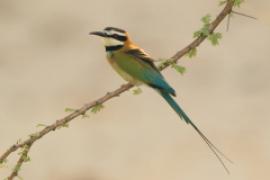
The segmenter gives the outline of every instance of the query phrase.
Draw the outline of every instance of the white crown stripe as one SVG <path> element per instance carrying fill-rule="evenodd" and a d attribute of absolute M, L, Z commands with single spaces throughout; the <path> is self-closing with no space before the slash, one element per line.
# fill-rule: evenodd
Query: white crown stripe
<path fill-rule="evenodd" d="M 105 32 L 109 35 L 117 34 L 118 35 L 122 36 L 126 36 L 126 34 L 118 31 L 112 30 L 107 31 L 109 30 L 105 30 Z"/>

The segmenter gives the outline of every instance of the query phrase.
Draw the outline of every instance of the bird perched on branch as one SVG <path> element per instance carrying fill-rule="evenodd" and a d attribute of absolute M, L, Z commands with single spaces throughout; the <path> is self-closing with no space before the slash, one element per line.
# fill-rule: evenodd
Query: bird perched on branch
<path fill-rule="evenodd" d="M 227 172 L 229 172 L 222 159 L 221 156 L 230 161 L 200 130 L 191 120 L 173 98 L 172 96 L 176 96 L 175 90 L 168 84 L 163 76 L 155 65 L 153 60 L 145 51 L 134 44 L 126 31 L 122 29 L 113 27 L 106 27 L 104 30 L 100 31 L 91 32 L 90 35 L 95 35 L 101 37 L 105 46 L 108 61 L 121 77 L 134 85 L 144 84 L 152 88 L 158 92 L 167 102 L 172 108 L 179 116 L 183 120 L 188 124 L 190 124 L 206 143 L 211 150 L 218 159 Z"/>

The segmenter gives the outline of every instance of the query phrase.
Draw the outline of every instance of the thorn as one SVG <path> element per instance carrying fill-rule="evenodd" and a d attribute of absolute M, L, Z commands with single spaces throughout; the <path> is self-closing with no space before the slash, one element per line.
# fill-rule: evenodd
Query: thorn
<path fill-rule="evenodd" d="M 257 20 L 257 18 L 246 14 L 234 11 L 232 11 L 232 13 L 242 16 L 256 20 Z"/>
<path fill-rule="evenodd" d="M 112 96 L 113 93 L 112 92 L 108 92 L 107 91 L 106 96 L 110 96 L 108 97 Z"/>

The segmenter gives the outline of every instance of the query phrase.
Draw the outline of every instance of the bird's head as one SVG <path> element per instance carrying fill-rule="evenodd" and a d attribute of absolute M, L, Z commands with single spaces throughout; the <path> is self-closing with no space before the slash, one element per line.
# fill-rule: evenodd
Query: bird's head
<path fill-rule="evenodd" d="M 98 31 L 90 32 L 90 35 L 95 35 L 101 37 L 103 41 L 104 45 L 105 46 L 107 51 L 119 50 L 120 49 L 127 45 L 130 42 L 129 39 L 128 35 L 126 31 L 122 29 L 113 27 L 106 27 L 104 30 L 100 31 Z"/>

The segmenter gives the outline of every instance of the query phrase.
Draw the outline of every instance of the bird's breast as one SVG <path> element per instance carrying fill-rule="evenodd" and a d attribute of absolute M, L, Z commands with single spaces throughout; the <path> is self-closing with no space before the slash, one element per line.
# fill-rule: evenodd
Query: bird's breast
<path fill-rule="evenodd" d="M 125 71 L 118 65 L 118 61 L 117 60 L 114 56 L 113 53 L 107 53 L 107 59 L 109 63 L 118 74 L 125 80 L 135 85 L 137 85 L 141 84 L 138 80 L 133 77 Z"/>

